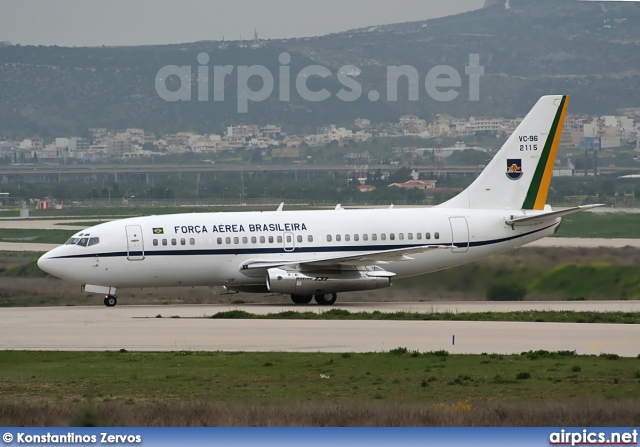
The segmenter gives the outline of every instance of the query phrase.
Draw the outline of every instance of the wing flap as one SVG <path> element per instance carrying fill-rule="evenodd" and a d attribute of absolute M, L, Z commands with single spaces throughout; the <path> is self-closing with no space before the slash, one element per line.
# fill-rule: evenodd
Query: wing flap
<path fill-rule="evenodd" d="M 286 259 L 275 261 L 250 261 L 242 265 L 241 269 L 245 270 L 266 269 L 278 267 L 298 265 L 303 269 L 311 267 L 345 266 L 362 266 L 383 265 L 392 262 L 400 262 L 414 260 L 408 255 L 421 253 L 432 250 L 445 249 L 453 248 L 453 246 L 437 245 L 426 245 L 415 247 L 364 253 L 360 253 L 355 255 L 341 256 L 334 256 L 322 258 L 299 260 Z"/>
<path fill-rule="evenodd" d="M 599 207 L 606 206 L 602 204 L 595 205 L 589 205 L 576 207 L 563 210 L 542 213 L 529 216 L 511 216 L 513 217 L 505 222 L 509 225 L 518 226 L 527 226 L 536 225 L 542 223 L 561 217 L 573 214 L 590 210 Z"/>

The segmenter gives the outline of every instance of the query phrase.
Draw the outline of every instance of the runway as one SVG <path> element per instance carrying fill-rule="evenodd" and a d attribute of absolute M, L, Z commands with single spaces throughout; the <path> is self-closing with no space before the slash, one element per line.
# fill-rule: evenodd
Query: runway
<path fill-rule="evenodd" d="M 0 308 L 0 349 L 95 351 L 127 349 L 133 351 L 179 351 L 183 350 L 214 351 L 359 352 L 387 351 L 400 346 L 423 352 L 443 349 L 456 354 L 502 353 L 513 354 L 531 350 L 574 350 L 581 354 L 615 353 L 622 356 L 633 357 L 640 353 L 640 331 L 636 325 L 537 323 L 455 322 L 247 320 L 223 320 L 187 317 L 210 315 L 213 306 L 119 306 L 115 308 L 92 307 L 16 308 Z"/>

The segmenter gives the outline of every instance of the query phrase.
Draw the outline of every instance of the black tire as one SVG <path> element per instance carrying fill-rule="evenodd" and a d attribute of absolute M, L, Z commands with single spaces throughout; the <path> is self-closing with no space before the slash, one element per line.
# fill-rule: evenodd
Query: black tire
<path fill-rule="evenodd" d="M 117 297 L 115 296 L 106 296 L 104 300 L 104 304 L 108 307 L 115 307 L 117 304 Z"/>
<path fill-rule="evenodd" d="M 305 304 L 309 304 L 313 298 L 312 296 L 298 295 L 291 295 L 291 298 L 294 304 L 300 304 L 298 305 Z"/>
<path fill-rule="evenodd" d="M 315 300 L 319 305 L 324 306 L 329 306 L 334 305 L 337 299 L 337 295 L 338 294 L 334 293 L 332 294 L 323 294 L 315 295 Z"/>

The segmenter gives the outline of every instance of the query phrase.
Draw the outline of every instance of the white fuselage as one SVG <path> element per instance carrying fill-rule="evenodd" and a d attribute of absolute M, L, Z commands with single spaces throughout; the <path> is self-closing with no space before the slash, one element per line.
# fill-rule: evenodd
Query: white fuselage
<path fill-rule="evenodd" d="M 560 218 L 537 226 L 513 227 L 504 222 L 512 217 L 513 211 L 433 208 L 429 209 L 399 209 L 214 213 L 202 213 L 139 217 L 104 223 L 78 233 L 74 238 L 96 238 L 100 241 L 89 246 L 63 245 L 49 252 L 38 261 L 42 269 L 58 277 L 78 283 L 120 288 L 186 286 L 265 286 L 265 270 L 243 270 L 246 263 L 310 262 L 333 256 L 345 256 L 429 245 L 456 246 L 414 254 L 400 262 L 385 263 L 382 268 L 396 274 L 398 278 L 414 276 L 452 267 L 516 248 L 553 234 L 560 222 Z"/>

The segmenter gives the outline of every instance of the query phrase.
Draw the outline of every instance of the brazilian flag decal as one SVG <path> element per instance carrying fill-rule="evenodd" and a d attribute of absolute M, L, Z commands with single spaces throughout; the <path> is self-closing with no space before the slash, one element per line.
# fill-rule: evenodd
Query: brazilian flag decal
<path fill-rule="evenodd" d="M 163 228 L 153 228 L 153 234 L 164 234 L 164 232 Z"/>

